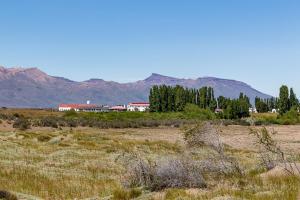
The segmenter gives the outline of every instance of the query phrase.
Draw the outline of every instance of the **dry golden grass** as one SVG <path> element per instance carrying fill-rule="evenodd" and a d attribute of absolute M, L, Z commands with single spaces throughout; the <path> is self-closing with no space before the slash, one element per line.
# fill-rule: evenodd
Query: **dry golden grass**
<path fill-rule="evenodd" d="M 13 115 L 17 113 L 20 115 L 23 115 L 24 117 L 35 118 L 41 117 L 54 116 L 63 116 L 64 113 L 56 111 L 49 109 L 26 109 L 10 108 L 6 109 L 0 108 L 0 114 Z"/>
<path fill-rule="evenodd" d="M 122 189 L 121 181 L 125 172 L 120 157 L 131 153 L 135 153 L 148 158 L 161 158 L 172 155 L 181 155 L 185 150 L 184 143 L 180 129 L 176 128 L 167 128 L 113 129 L 98 129 L 85 127 L 56 129 L 48 128 L 35 128 L 25 131 L 14 130 L 9 123 L 3 122 L 0 126 L 0 190 L 10 191 L 23 199 L 84 199 L 88 198 L 93 199 L 109 198 L 121 199 L 123 190 L 127 199 L 130 195 L 130 191 Z M 249 135 L 248 127 L 234 126 L 222 127 L 222 139 L 226 144 L 226 151 L 239 159 L 241 165 L 248 168 L 247 176 L 243 178 L 237 177 L 225 178 L 221 180 L 209 180 L 208 189 L 171 189 L 157 193 L 150 193 L 144 189 L 137 199 L 221 199 L 221 197 L 231 197 L 235 199 L 296 199 L 298 193 L 299 183 L 298 178 L 285 176 L 263 178 L 257 175 L 262 172 L 255 168 L 258 162 L 256 150 L 253 146 L 253 140 Z M 279 134 L 274 137 L 287 149 L 294 151 L 299 154 L 300 140 L 300 126 L 273 126 L 267 128 L 278 130 Z M 200 156 L 208 152 L 196 152 L 195 157 Z"/>

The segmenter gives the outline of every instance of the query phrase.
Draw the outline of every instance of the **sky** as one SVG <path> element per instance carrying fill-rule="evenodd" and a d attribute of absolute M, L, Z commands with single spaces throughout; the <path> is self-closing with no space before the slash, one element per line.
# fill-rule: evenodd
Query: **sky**
<path fill-rule="evenodd" d="M 0 0 L 0 65 L 7 67 L 37 67 L 50 75 L 66 77 L 72 80 L 81 81 L 93 78 L 99 78 L 121 82 L 129 82 L 144 79 L 154 73 L 183 78 L 195 78 L 209 76 L 239 80 L 247 83 L 265 93 L 277 96 L 278 89 L 283 83 L 291 87 L 300 95 L 300 1 L 294 0 L 166 0 L 14 0 Z"/>

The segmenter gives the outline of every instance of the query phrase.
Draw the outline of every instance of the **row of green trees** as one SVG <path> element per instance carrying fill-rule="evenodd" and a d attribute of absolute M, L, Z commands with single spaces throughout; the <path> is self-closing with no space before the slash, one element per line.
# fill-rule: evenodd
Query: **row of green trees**
<path fill-rule="evenodd" d="M 236 119 L 250 116 L 249 109 L 251 106 L 249 97 L 248 97 L 242 93 L 240 93 L 240 95 L 238 99 L 227 99 L 220 108 L 222 108 L 223 109 L 222 118 L 231 119 Z M 221 96 L 218 99 L 218 102 L 222 102 L 220 100 L 225 98 Z"/>
<path fill-rule="evenodd" d="M 225 111 L 219 114 L 222 118 L 230 118 L 228 119 L 240 118 L 249 116 L 249 107 L 251 107 L 250 101 L 248 97 L 242 93 L 240 95 L 238 99 L 231 99 L 221 96 L 216 99 L 214 95 L 214 90 L 210 87 L 203 87 L 199 89 L 191 89 L 182 87 L 178 85 L 174 87 L 170 86 L 163 85 L 159 86 L 153 86 L 150 90 L 149 100 L 150 104 L 150 112 L 174 112 L 183 111 L 187 104 L 193 104 L 197 106 L 202 109 L 208 109 L 214 112 L 217 107 Z"/>
<path fill-rule="evenodd" d="M 153 86 L 150 90 L 149 103 L 150 101 L 150 112 L 166 112 L 179 111 L 183 111 L 187 103 L 188 104 L 194 104 L 199 106 L 200 108 L 214 110 L 217 106 L 216 100 L 214 96 L 214 92 L 213 88 L 209 87 L 203 87 L 199 89 L 192 89 L 184 88 L 178 85 L 174 87 L 170 86 L 163 85 L 159 86 Z"/>
<path fill-rule="evenodd" d="M 258 112 L 261 113 L 272 111 L 272 109 L 278 109 L 278 110 L 281 115 L 291 110 L 292 109 L 297 110 L 299 107 L 299 101 L 296 96 L 296 95 L 291 87 L 289 90 L 288 86 L 284 85 L 280 87 L 279 92 L 279 98 L 274 98 L 274 97 L 267 99 L 263 99 L 256 97 L 255 100 L 255 106 Z"/>
<path fill-rule="evenodd" d="M 178 112 L 183 111 L 187 104 L 193 104 L 198 106 L 202 109 L 208 109 L 215 112 L 216 107 L 223 110 L 222 114 L 221 114 L 223 118 L 230 118 L 228 119 L 240 118 L 249 116 L 249 108 L 253 106 L 251 106 L 250 101 L 248 97 L 242 93 L 240 95 L 238 99 L 232 99 L 221 96 L 215 98 L 214 92 L 213 88 L 209 87 L 203 87 L 199 89 L 191 89 L 182 87 L 178 85 L 174 87 L 170 86 L 163 85 L 159 86 L 153 86 L 150 90 L 149 100 L 150 102 L 150 112 Z M 299 109 L 299 101 L 296 96 L 292 88 L 289 89 L 286 85 L 280 87 L 279 95 L 278 99 L 273 97 L 268 99 L 262 99 L 258 97 L 255 98 L 255 106 L 258 112 L 262 113 L 272 111 L 273 109 L 277 109 L 281 115 L 293 109 L 295 110 Z"/>

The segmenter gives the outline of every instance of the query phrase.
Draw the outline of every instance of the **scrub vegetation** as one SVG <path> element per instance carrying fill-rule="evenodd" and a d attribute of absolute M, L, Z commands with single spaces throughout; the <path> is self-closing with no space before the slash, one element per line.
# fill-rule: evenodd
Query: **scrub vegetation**
<path fill-rule="evenodd" d="M 26 110 L 16 115 L 14 110 L 12 114 L 14 119 L 3 118 L 0 127 L 0 197 L 6 199 L 113 199 L 117 200 L 128 199 L 150 199 L 155 200 L 178 199 L 297 199 L 300 185 L 297 168 L 300 158 L 299 145 L 300 137 L 298 133 L 300 126 L 268 126 L 264 129 L 257 127 L 230 125 L 215 121 L 201 123 L 202 120 L 181 124 L 180 127 L 170 126 L 127 128 L 100 128 L 85 126 L 68 127 L 64 126 L 35 126 L 33 121 L 37 119 L 46 118 L 45 113 L 52 113 L 48 117 L 63 118 L 83 116 L 98 116 L 98 114 L 80 113 L 58 113 L 50 111 L 38 111 L 27 114 Z M 258 143 L 263 138 L 267 138 L 277 151 L 266 152 L 264 143 Z M 15 119 L 26 119 L 24 123 L 30 122 L 31 126 L 23 129 L 20 122 Z M 149 116 L 153 113 L 133 113 L 131 117 Z M 277 156 L 278 152 L 284 152 L 284 159 Z M 121 112 L 106 115 L 127 115 Z M 9 116 L 12 111 L 7 109 L 5 115 Z M 179 113 L 173 113 L 169 115 L 179 115 Z M 195 115 L 192 111 L 188 115 Z"/>

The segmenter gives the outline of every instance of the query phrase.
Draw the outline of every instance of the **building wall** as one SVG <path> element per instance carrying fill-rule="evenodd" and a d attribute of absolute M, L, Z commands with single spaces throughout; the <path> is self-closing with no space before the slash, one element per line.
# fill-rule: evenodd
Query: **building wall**
<path fill-rule="evenodd" d="M 144 112 L 150 107 L 146 106 L 136 106 L 128 105 L 127 108 L 128 111 L 135 111 Z"/>
<path fill-rule="evenodd" d="M 59 107 L 59 111 L 68 111 L 72 109 L 69 107 Z"/>

